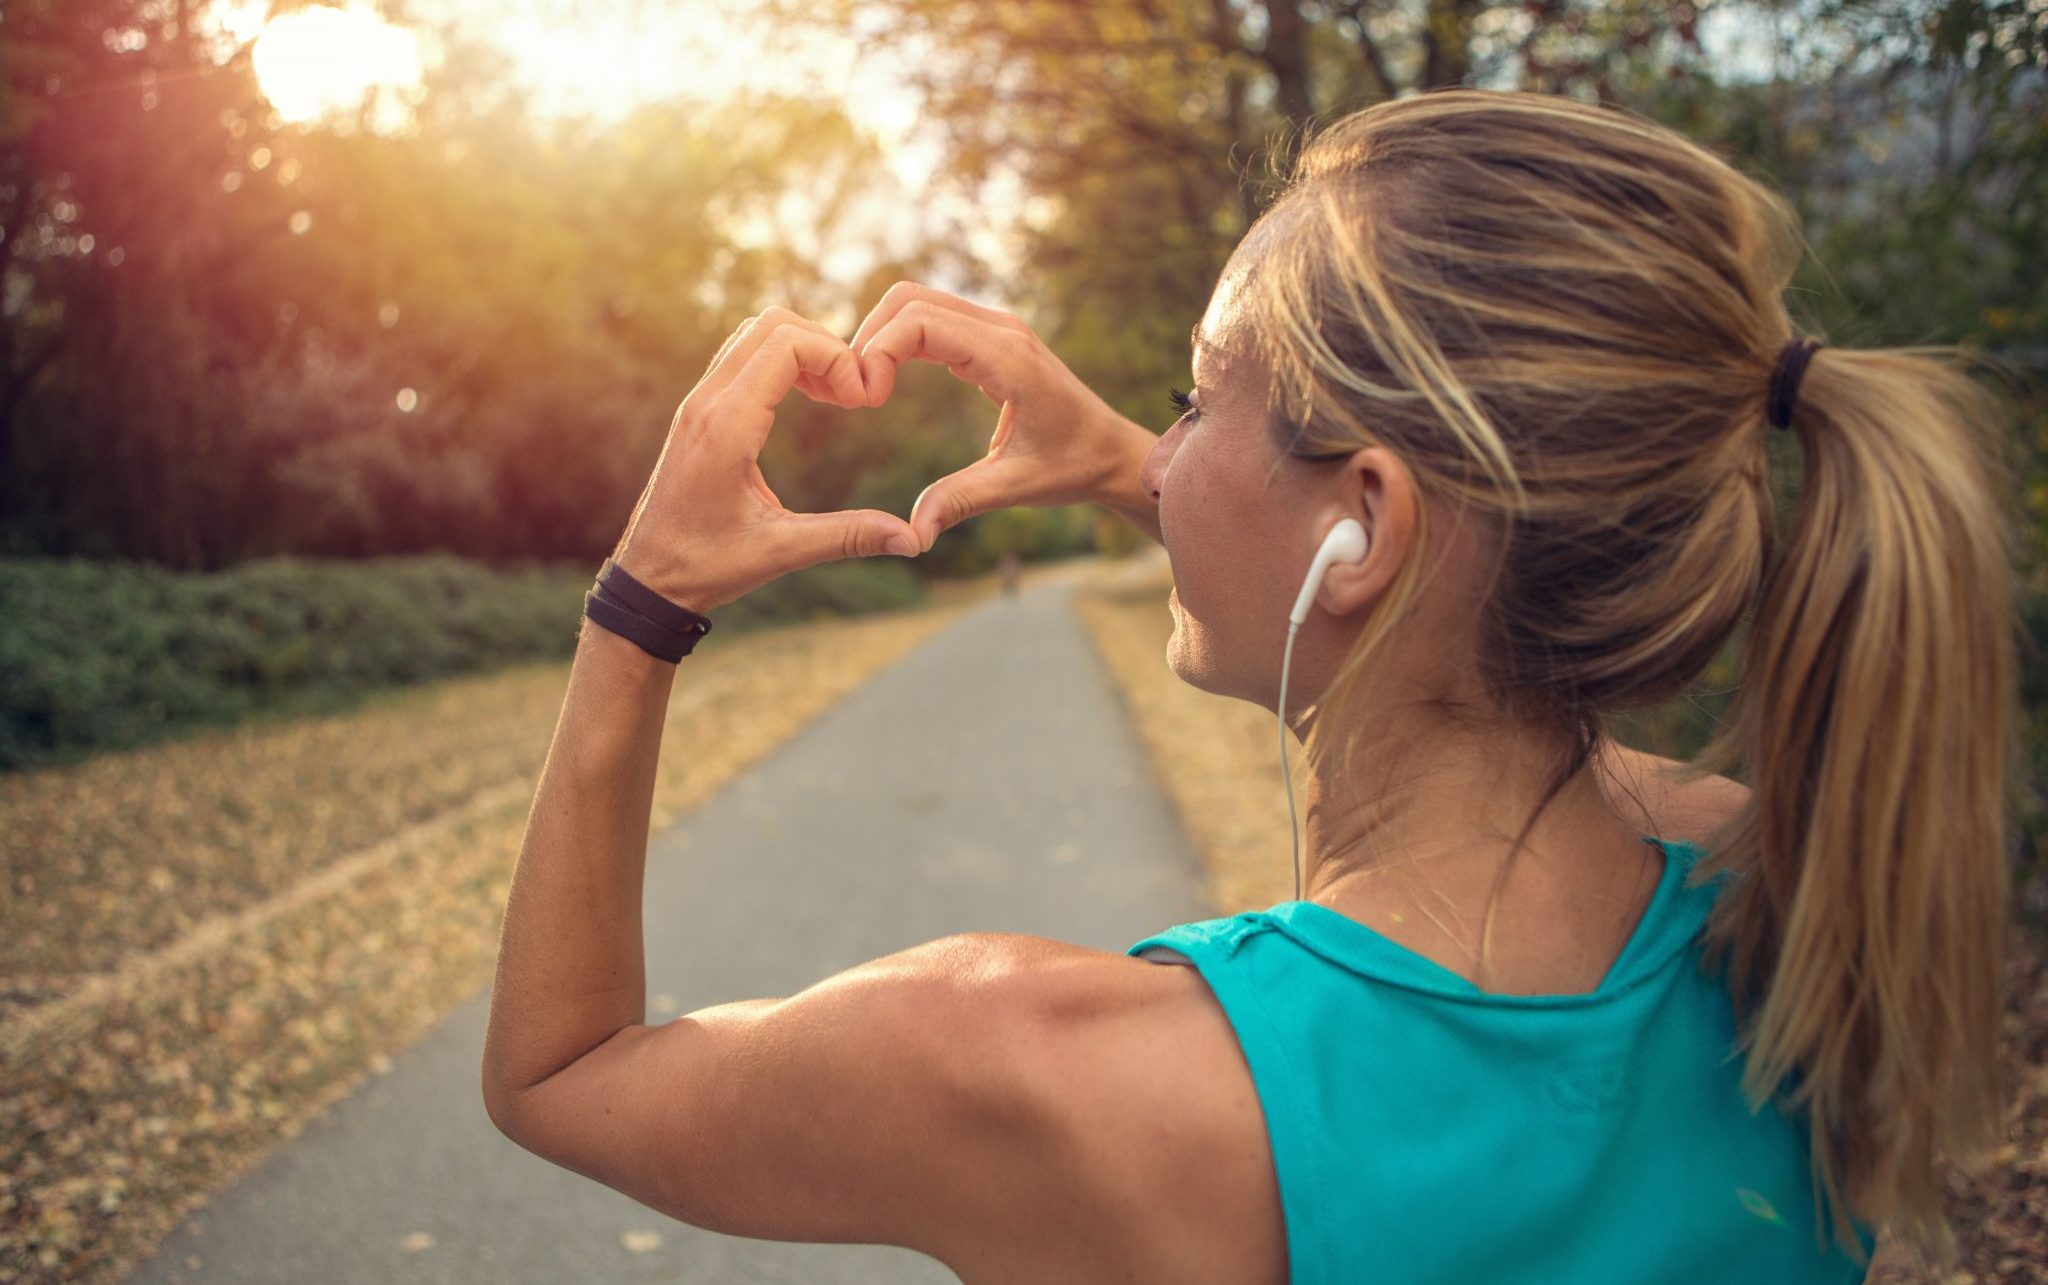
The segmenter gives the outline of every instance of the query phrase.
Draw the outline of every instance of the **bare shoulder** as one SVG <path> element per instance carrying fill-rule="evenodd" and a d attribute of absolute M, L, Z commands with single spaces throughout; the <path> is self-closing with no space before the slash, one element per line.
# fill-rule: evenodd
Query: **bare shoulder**
<path fill-rule="evenodd" d="M 1233 1029 L 1195 967 L 1162 964 L 1037 937 L 1008 936 L 1022 1012 L 1036 1037 L 1012 1045 L 1030 1050 L 1023 1076 L 1054 1127 L 1059 1192 L 1047 1192 L 1046 1227 L 1084 1231 L 1067 1241 L 1078 1258 L 1051 1262 L 996 1264 L 978 1278 L 963 1271 L 964 1280 L 1164 1281 L 1248 1285 L 1285 1281 L 1286 1251 L 1280 1203 L 1263 1113 Z"/>
<path fill-rule="evenodd" d="M 900 1245 L 938 1258 L 970 1285 L 1150 1285 L 1264 1285 L 1281 1281 L 1278 1201 L 1255 1095 L 1229 1026 L 1192 970 L 1028 935 L 968 932 L 926 943 L 844 970 L 791 996 L 720 1003 L 657 1026 L 631 1025 L 524 1092 L 486 1104 L 496 1125 L 524 1148 L 696 1227 L 766 1240 Z"/>
<path fill-rule="evenodd" d="M 1750 788 L 1725 776 L 1700 773 L 1681 762 L 1609 741 L 1603 748 L 1601 783 L 1617 813 L 1634 822 L 1640 821 L 1662 838 L 1696 843 L 1706 839 L 1749 800 Z"/>

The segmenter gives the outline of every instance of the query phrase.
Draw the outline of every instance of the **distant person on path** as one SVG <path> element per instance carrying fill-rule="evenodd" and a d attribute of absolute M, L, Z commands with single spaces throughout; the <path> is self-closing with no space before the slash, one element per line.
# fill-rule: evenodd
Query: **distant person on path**
<path fill-rule="evenodd" d="M 1020 574 L 1020 558 L 1014 550 L 1004 550 L 999 559 L 999 570 L 1005 596 L 1014 598 L 1018 593 Z"/>
<path fill-rule="evenodd" d="M 1016 317 L 913 283 L 892 287 L 848 343 L 789 311 L 770 308 L 732 338 L 685 404 L 613 560 L 627 575 L 583 635 L 508 904 L 482 1079 L 491 1118 L 522 1146 L 694 1225 L 757 1238 L 906 1245 L 970 1282 L 1347 1283 L 1860 1281 L 1879 1228 L 1938 1259 L 1954 1252 L 1934 1159 L 1976 1164 L 2004 1140 L 1997 1060 L 2007 893 L 2005 792 L 2018 734 L 2011 516 L 1996 471 L 2006 412 L 1944 349 L 1840 349 L 1797 334 L 1782 299 L 1803 245 L 1789 205 L 1715 154 L 1633 113 L 1540 94 L 1449 90 L 1383 102 L 1322 127 L 1231 257 L 1193 334 L 1193 384 L 1163 438 L 1114 413 Z M 639 891 L 672 656 L 706 613 L 787 571 L 913 538 L 912 553 L 977 512 L 1094 501 L 1162 540 L 1174 570 L 1167 663 L 1189 684 L 1263 706 L 1307 745 L 1303 889 L 1277 905 L 1164 929 L 1116 953 L 1029 936 L 966 931 L 850 970 L 785 999 L 744 999 L 648 1026 Z M 751 465 L 788 390 L 848 406 L 882 404 L 907 360 L 940 361 L 1003 407 L 989 457 L 931 484 L 911 513 L 788 514 Z M 1707 752 L 1683 767 L 1616 744 L 1610 716 L 1680 699 L 1745 624 L 1736 703 Z M 1320 548 L 1352 521 L 1360 556 L 1326 560 L 1280 685 L 1289 614 Z M 1774 527 L 1771 443 L 1803 456 L 1803 490 L 1787 533 Z"/>

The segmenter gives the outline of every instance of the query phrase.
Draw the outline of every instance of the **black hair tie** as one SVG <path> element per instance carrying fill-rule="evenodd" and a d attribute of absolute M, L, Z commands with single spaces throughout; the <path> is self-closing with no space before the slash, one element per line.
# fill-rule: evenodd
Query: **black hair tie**
<path fill-rule="evenodd" d="M 1807 338 L 1793 337 L 1781 349 L 1769 383 L 1767 417 L 1772 427 L 1783 429 L 1789 426 L 1800 382 L 1814 352 L 1823 345 L 1819 341 Z"/>

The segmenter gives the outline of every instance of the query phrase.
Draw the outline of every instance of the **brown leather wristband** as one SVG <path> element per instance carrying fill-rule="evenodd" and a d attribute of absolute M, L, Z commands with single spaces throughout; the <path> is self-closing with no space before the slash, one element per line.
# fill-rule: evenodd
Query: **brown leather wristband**
<path fill-rule="evenodd" d="M 603 628 L 629 640 L 657 659 L 674 663 L 690 653 L 712 626 L 711 619 L 660 596 L 607 559 L 592 590 L 586 592 L 584 615 Z"/>
<path fill-rule="evenodd" d="M 675 664 L 687 653 L 681 636 L 664 630 L 650 621 L 606 598 L 594 589 L 586 593 L 584 615 L 599 626 L 633 643 L 652 657 Z"/>
<path fill-rule="evenodd" d="M 698 634 L 708 633 L 713 623 L 709 617 L 686 608 L 664 597 L 633 577 L 608 556 L 598 574 L 597 583 L 607 596 L 670 631 L 680 633 L 694 631 Z"/>

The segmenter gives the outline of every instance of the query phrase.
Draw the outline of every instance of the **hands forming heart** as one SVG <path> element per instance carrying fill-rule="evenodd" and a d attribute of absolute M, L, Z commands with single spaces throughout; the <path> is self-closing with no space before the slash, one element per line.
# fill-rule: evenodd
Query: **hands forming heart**
<path fill-rule="evenodd" d="M 1136 475 L 1156 437 L 1118 414 L 1090 390 L 1016 317 L 907 281 L 890 288 L 847 343 L 794 311 L 771 306 L 730 335 L 676 412 L 664 445 L 612 557 L 636 579 L 691 610 L 705 613 L 789 572 L 833 560 L 889 553 L 911 556 L 928 549 L 941 531 L 974 515 L 1016 505 L 1044 506 L 1103 500 Z M 894 388 L 897 367 L 910 359 L 942 363 L 1000 408 L 986 457 L 925 487 L 907 520 L 874 508 L 803 514 L 784 509 L 757 466 L 778 406 L 793 388 L 815 401 L 851 408 L 881 406 Z"/>

